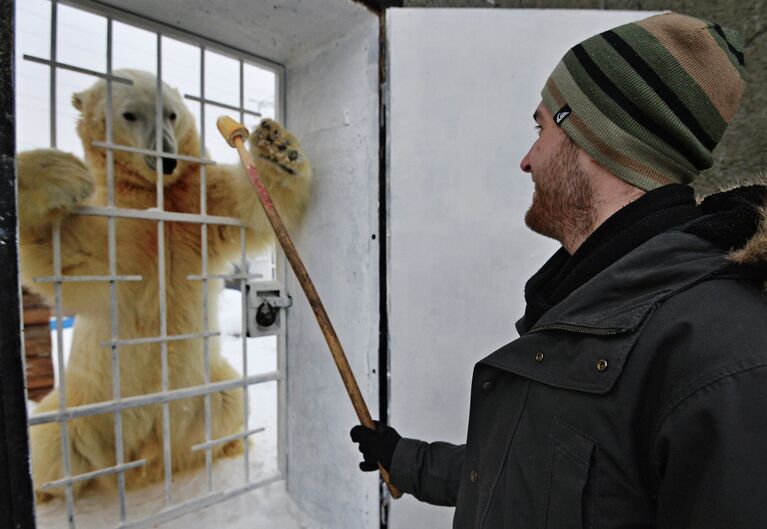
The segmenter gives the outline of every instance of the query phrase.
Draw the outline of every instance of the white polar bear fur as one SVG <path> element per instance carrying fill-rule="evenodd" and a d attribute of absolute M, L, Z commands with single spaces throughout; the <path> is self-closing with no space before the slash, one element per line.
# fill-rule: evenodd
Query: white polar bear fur
<path fill-rule="evenodd" d="M 107 218 L 70 214 L 76 206 L 107 206 L 106 151 L 92 146 L 92 141 L 105 141 L 105 83 L 101 81 L 72 98 L 81 115 L 77 128 L 85 149 L 85 164 L 71 155 L 53 149 L 23 152 L 18 156 L 20 245 L 23 282 L 53 301 L 54 285 L 34 282 L 34 278 L 53 275 L 51 228 L 54 222 L 61 222 L 61 263 L 63 275 L 108 275 Z M 113 399 L 111 348 L 102 344 L 111 339 L 109 282 L 64 283 L 62 301 L 65 312 L 77 314 L 70 356 L 65 375 L 68 408 Z M 117 282 L 118 336 L 122 339 L 160 336 L 157 221 L 116 219 L 117 274 L 143 276 L 141 282 Z M 272 120 L 265 120 L 249 139 L 254 160 L 279 212 L 289 229 L 299 222 L 309 195 L 311 169 L 296 139 Z M 165 222 L 164 235 L 167 335 L 203 333 L 203 282 L 188 280 L 187 275 L 201 273 L 201 227 L 196 223 Z M 272 240 L 272 231 L 245 172 L 240 166 L 216 165 L 207 167 L 207 214 L 240 218 L 246 225 L 248 250 L 257 250 Z M 133 80 L 133 85 L 113 83 L 113 135 L 115 143 L 154 150 L 156 77 L 144 72 L 123 69 L 115 74 Z M 160 404 L 122 411 L 124 461 L 146 459 L 146 465 L 125 473 L 128 487 L 139 486 L 163 478 L 163 418 Z M 76 475 L 115 465 L 114 413 L 69 420 L 71 474 Z M 153 156 L 114 151 L 115 206 L 143 210 L 156 207 L 156 173 Z M 205 441 L 203 397 L 174 401 L 170 405 L 172 469 L 177 472 L 203 464 L 206 451 L 191 452 L 191 446 Z M 122 398 L 162 391 L 160 344 L 120 346 L 120 394 Z M 64 493 L 63 487 L 42 492 L 41 485 L 63 477 L 59 422 L 31 426 L 31 461 L 36 492 L 41 500 Z M 199 157 L 199 136 L 193 118 L 176 91 L 163 84 L 163 110 L 164 150 Z M 168 382 L 170 390 L 204 384 L 203 339 L 168 341 Z M 164 175 L 164 207 L 165 211 L 200 213 L 200 165 L 180 160 L 171 174 Z M 211 394 L 212 439 L 243 432 L 243 392 L 242 388 Z M 227 273 L 232 260 L 240 260 L 240 229 L 235 227 L 210 225 L 207 230 L 209 274 Z M 210 338 L 210 379 L 213 383 L 240 377 L 220 355 L 217 338 Z M 209 284 L 208 330 L 216 331 L 217 296 L 223 282 L 212 280 Z M 113 489 L 117 479 L 112 475 L 74 483 L 75 494 L 88 486 Z M 215 447 L 213 457 L 242 453 L 242 441 L 238 440 Z M 35 413 L 59 410 L 57 389 L 44 398 Z"/>

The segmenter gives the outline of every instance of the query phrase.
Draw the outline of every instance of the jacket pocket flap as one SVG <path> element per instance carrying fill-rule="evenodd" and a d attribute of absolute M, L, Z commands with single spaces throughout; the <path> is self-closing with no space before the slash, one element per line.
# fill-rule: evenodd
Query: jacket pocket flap
<path fill-rule="evenodd" d="M 601 335 L 556 331 L 543 331 L 524 335 L 494 352 L 480 362 L 551 386 L 591 393 L 606 393 L 612 388 L 622 371 L 627 358 L 640 333 L 636 331 L 620 333 L 612 335 Z"/>

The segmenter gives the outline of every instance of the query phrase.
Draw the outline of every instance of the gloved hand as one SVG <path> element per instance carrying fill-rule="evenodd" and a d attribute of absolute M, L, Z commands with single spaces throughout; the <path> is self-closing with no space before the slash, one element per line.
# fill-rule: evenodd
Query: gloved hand
<path fill-rule="evenodd" d="M 373 471 L 378 469 L 379 461 L 388 472 L 390 470 L 392 458 L 397 444 L 401 437 L 392 427 L 386 426 L 382 426 L 378 421 L 374 421 L 377 430 L 368 429 L 360 424 L 351 429 L 350 434 L 352 439 L 355 443 L 359 443 L 359 451 L 363 454 L 364 460 L 359 466 L 362 471 Z"/>

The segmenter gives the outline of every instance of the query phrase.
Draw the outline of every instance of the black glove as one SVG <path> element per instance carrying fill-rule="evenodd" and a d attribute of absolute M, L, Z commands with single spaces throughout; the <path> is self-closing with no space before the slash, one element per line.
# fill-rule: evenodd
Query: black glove
<path fill-rule="evenodd" d="M 352 439 L 355 443 L 359 443 L 359 451 L 363 454 L 364 460 L 358 465 L 362 471 L 373 471 L 378 469 L 378 462 L 388 471 L 390 470 L 392 458 L 396 447 L 401 437 L 394 429 L 388 426 L 382 426 L 378 421 L 374 421 L 377 430 L 368 429 L 360 424 L 351 429 L 350 434 Z"/>

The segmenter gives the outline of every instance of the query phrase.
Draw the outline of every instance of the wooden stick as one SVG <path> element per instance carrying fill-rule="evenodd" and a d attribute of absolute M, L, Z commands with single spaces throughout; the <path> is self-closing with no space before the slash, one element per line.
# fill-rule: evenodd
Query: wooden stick
<path fill-rule="evenodd" d="M 321 329 L 358 418 L 363 426 L 375 430 L 375 425 L 373 421 L 342 347 L 313 283 L 296 249 L 283 224 L 261 179 L 250 155 L 244 144 L 244 140 L 249 134 L 245 126 L 226 116 L 222 116 L 217 121 L 218 129 L 229 145 L 237 149 L 240 158 L 256 190 L 260 201 L 300 285 L 304 291 Z M 399 498 L 402 494 L 390 481 L 389 474 L 379 462 L 379 470 L 393 498 Z"/>

